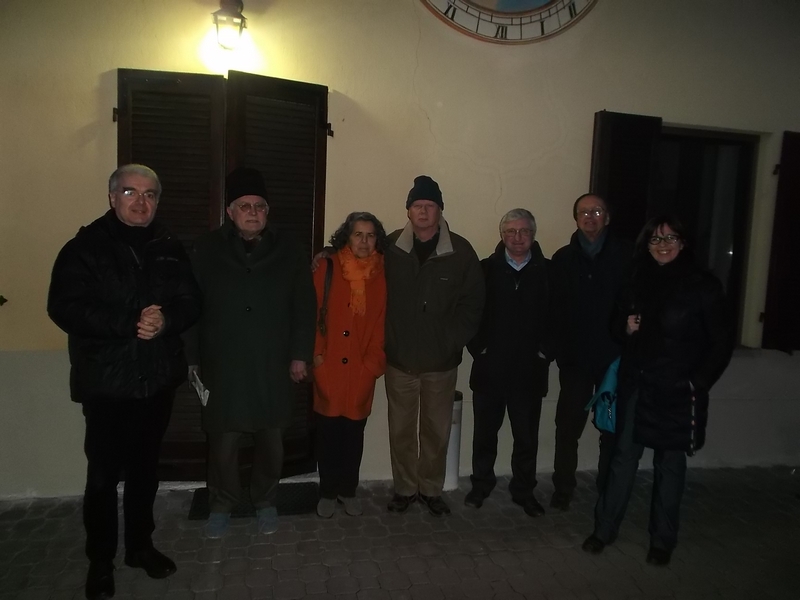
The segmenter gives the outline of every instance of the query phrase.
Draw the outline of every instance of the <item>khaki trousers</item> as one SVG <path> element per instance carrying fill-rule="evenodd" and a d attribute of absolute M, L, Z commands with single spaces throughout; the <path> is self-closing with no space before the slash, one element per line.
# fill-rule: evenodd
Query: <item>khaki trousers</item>
<path fill-rule="evenodd" d="M 415 376 L 387 365 L 385 380 L 388 404 L 388 416 L 390 451 L 395 493 L 407 496 L 413 495 L 418 492 L 427 496 L 441 496 L 445 475 L 447 450 L 450 432 L 457 375 L 457 368 L 443 372 L 423 373 Z"/>

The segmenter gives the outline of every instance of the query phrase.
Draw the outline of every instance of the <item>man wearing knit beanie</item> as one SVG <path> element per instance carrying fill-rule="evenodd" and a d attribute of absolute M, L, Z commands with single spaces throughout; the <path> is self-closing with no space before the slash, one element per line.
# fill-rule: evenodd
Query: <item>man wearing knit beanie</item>
<path fill-rule="evenodd" d="M 430 176 L 417 176 L 406 200 L 408 225 L 388 236 L 392 242 L 386 254 L 387 302 L 386 325 L 386 352 L 388 365 L 385 377 L 388 405 L 390 449 L 395 493 L 388 506 L 389 511 L 403 513 L 418 498 L 435 517 L 451 513 L 442 496 L 448 444 L 458 368 L 464 347 L 478 330 L 484 299 L 484 282 L 477 255 L 467 240 L 451 231 L 442 215 L 444 204 L 439 186 Z"/>
<path fill-rule="evenodd" d="M 243 500 L 239 477 L 238 450 L 241 434 L 253 435 L 254 447 L 249 499 L 257 510 L 259 533 L 270 534 L 277 530 L 276 492 L 283 461 L 283 432 L 291 417 L 294 394 L 292 383 L 306 378 L 306 363 L 312 360 L 316 314 L 316 298 L 306 256 L 298 243 L 291 236 L 268 223 L 267 191 L 260 171 L 250 168 L 239 168 L 229 174 L 226 181 L 227 222 L 220 228 L 201 237 L 196 243 L 192 262 L 203 296 L 203 312 L 196 335 L 191 338 L 186 352 L 210 394 L 202 412 L 202 422 L 209 441 L 208 483 L 210 512 L 205 534 L 211 538 L 221 538 L 228 529 L 231 510 Z"/>

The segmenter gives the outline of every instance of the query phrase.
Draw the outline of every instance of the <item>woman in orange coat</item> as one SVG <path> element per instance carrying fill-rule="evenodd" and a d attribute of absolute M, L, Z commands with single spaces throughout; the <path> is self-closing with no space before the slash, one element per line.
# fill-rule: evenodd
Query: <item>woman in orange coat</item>
<path fill-rule="evenodd" d="M 386 362 L 384 350 L 384 322 L 386 299 L 383 252 L 387 245 L 387 237 L 381 222 L 370 213 L 356 212 L 350 214 L 329 241 L 337 252 L 321 263 L 314 276 L 318 307 L 323 307 L 327 271 L 332 269 L 324 317 L 324 334 L 318 326 L 314 352 L 314 406 L 317 428 L 317 457 L 320 480 L 320 498 L 316 513 L 325 519 L 333 516 L 337 500 L 343 504 L 347 515 L 360 516 L 362 509 L 356 494 L 363 451 L 364 429 L 371 410 L 376 380 L 384 373 Z"/>

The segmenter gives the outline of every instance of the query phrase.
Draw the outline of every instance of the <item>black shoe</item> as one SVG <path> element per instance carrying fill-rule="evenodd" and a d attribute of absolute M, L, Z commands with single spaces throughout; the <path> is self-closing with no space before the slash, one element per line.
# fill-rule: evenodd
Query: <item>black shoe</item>
<path fill-rule="evenodd" d="M 582 547 L 583 550 L 591 554 L 598 554 L 602 553 L 606 545 L 606 543 L 601 540 L 593 534 L 592 534 L 583 542 Z"/>
<path fill-rule="evenodd" d="M 391 501 L 389 502 L 387 507 L 389 512 L 402 513 L 406 512 L 411 504 L 416 501 L 416 495 L 406 496 L 395 493 Z"/>
<path fill-rule="evenodd" d="M 550 507 L 563 511 L 569 510 L 570 503 L 572 498 L 572 494 L 568 492 L 560 492 L 556 491 L 553 495 L 550 502 Z"/>
<path fill-rule="evenodd" d="M 115 594 L 115 584 L 113 575 L 114 565 L 112 561 L 93 561 L 90 563 L 85 586 L 85 595 L 88 600 L 106 600 L 112 598 Z"/>
<path fill-rule="evenodd" d="M 480 509 L 482 507 L 485 497 L 481 492 L 474 488 L 465 496 L 465 505 L 476 509 Z"/>
<path fill-rule="evenodd" d="M 656 566 L 665 566 L 669 564 L 671 559 L 671 551 L 653 547 L 651 547 L 648 552 L 646 561 L 648 564 L 652 564 Z"/>
<path fill-rule="evenodd" d="M 526 514 L 531 517 L 538 517 L 545 514 L 545 510 L 541 504 L 533 497 L 531 497 L 519 500 L 512 498 L 512 501 L 516 504 L 522 506 Z"/>
<path fill-rule="evenodd" d="M 151 547 L 147 549 L 134 552 L 127 552 L 125 556 L 125 564 L 131 567 L 144 569 L 148 576 L 155 579 L 160 579 L 165 578 L 176 572 L 177 568 L 174 562 L 156 549 Z"/>
<path fill-rule="evenodd" d="M 444 501 L 441 496 L 426 496 L 420 493 L 419 496 L 420 501 L 426 505 L 431 515 L 439 517 L 445 514 L 449 515 L 451 512 L 448 506 Z"/>

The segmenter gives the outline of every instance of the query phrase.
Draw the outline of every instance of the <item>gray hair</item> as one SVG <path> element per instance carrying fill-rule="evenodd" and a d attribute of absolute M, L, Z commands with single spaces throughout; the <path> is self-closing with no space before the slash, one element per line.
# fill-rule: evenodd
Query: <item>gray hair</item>
<path fill-rule="evenodd" d="M 139 175 L 153 180 L 156 184 L 157 195 L 160 199 L 162 188 L 160 180 L 155 171 L 145 165 L 137 164 L 129 164 L 118 167 L 109 178 L 108 189 L 109 193 L 117 191 L 119 180 L 123 175 Z"/>
<path fill-rule="evenodd" d="M 522 208 L 516 208 L 507 212 L 501 219 L 499 225 L 499 230 L 502 235 L 504 227 L 507 222 L 522 219 L 526 219 L 529 221 L 532 232 L 532 239 L 535 239 L 537 231 L 537 227 L 535 219 L 531 212 Z"/>

